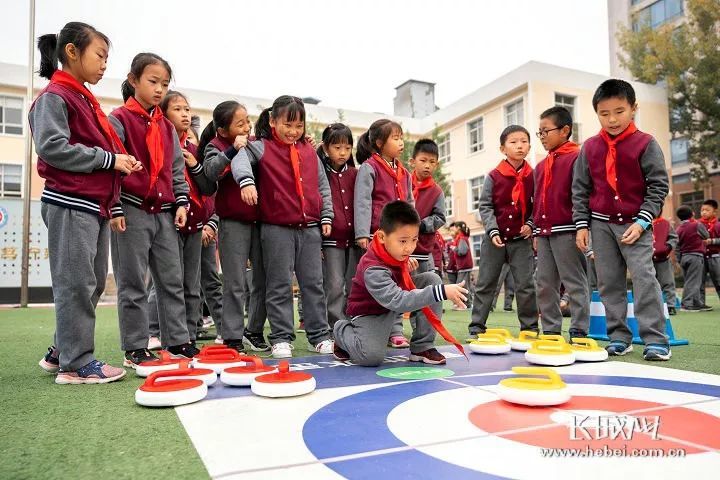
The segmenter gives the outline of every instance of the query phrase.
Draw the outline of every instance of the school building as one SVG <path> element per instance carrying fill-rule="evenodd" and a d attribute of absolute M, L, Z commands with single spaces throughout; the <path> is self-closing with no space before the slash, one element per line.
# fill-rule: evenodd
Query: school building
<path fill-rule="evenodd" d="M 325 125 L 337 121 L 345 122 L 357 136 L 378 118 L 392 118 L 400 123 L 411 140 L 439 133 L 440 160 L 451 186 L 451 194 L 446 200 L 449 221 L 463 220 L 470 226 L 472 243 L 477 256 L 484 229 L 479 219 L 477 206 L 484 178 L 500 161 L 499 138 L 501 131 L 509 124 L 522 124 L 532 132 L 536 131 L 540 113 L 551 106 L 562 105 L 570 109 L 575 120 L 573 139 L 579 143 L 598 132 L 600 127 L 590 102 L 594 89 L 608 77 L 537 62 L 529 62 L 441 109 L 435 107 L 434 84 L 417 80 L 409 80 L 397 87 L 393 115 L 350 110 L 317 104 L 315 99 L 307 99 L 308 130 L 320 133 Z M 29 133 L 25 95 L 27 72 L 24 66 L 0 63 L 0 303 L 14 295 L 20 276 L 20 240 L 22 181 L 25 136 Z M 662 87 L 635 83 L 640 109 L 636 120 L 639 128 L 655 135 L 664 152 L 669 170 L 671 156 L 666 93 Z M 50 284 L 44 240 L 46 231 L 37 213 L 43 183 L 33 164 L 31 196 L 34 202 L 31 232 L 31 286 L 46 291 Z M 178 89 L 187 95 L 195 114 L 201 116 L 201 129 L 211 120 L 212 109 L 221 101 L 235 99 L 246 106 L 251 117 L 256 119 L 261 110 L 271 105 L 273 99 L 268 99 L 182 88 L 179 84 Z M 121 80 L 107 78 L 92 89 L 108 114 L 121 103 L 120 88 Z M 533 135 L 529 159 L 534 166 L 545 154 L 539 139 Z M 44 80 L 36 79 L 36 92 L 46 84 Z M 670 215 L 673 206 L 668 201 L 665 214 Z"/>
<path fill-rule="evenodd" d="M 619 57 L 623 52 L 618 42 L 617 34 L 621 27 L 637 30 L 645 24 L 655 29 L 669 25 L 675 27 L 686 21 L 687 6 L 685 0 L 607 0 L 608 10 L 609 44 L 611 75 L 626 78 L 632 78 L 631 73 L 621 66 Z M 709 183 L 698 188 L 691 179 L 691 170 L 688 158 L 688 139 L 679 134 L 670 139 L 670 155 L 672 170 L 671 184 L 673 204 L 677 206 L 684 204 L 691 206 L 698 216 L 704 198 L 720 198 L 720 167 L 710 169 Z"/>

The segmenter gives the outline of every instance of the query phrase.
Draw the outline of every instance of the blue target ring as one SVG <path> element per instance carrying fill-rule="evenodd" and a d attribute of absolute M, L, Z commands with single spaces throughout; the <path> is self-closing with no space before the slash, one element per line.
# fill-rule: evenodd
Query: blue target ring
<path fill-rule="evenodd" d="M 400 404 L 423 395 L 467 387 L 440 380 L 416 382 L 403 382 L 373 389 L 342 398 L 323 407 L 308 418 L 303 429 L 303 438 L 308 449 L 320 460 L 386 449 L 409 447 L 391 432 L 387 424 L 387 419 L 391 411 Z M 500 479 L 507 478 L 461 467 L 413 449 L 331 462 L 324 465 L 348 479 L 373 478 L 393 478 L 434 479 L 442 478 L 473 479 Z M 612 376 L 604 377 L 589 375 L 562 375 L 567 383 L 623 386 L 664 390 L 709 396 L 720 398 L 720 386 L 667 380 Z M 490 375 L 461 378 L 467 386 L 483 386 L 494 385 L 510 375 Z"/>

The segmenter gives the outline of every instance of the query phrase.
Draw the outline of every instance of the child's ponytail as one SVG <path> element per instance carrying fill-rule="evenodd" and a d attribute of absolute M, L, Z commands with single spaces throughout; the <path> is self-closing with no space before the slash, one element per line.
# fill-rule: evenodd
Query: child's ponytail
<path fill-rule="evenodd" d="M 270 116 L 272 109 L 270 108 L 266 108 L 261 112 L 255 125 L 255 137 L 259 139 L 262 138 L 268 139 L 272 138 L 272 129 L 270 123 Z"/>
<path fill-rule="evenodd" d="M 212 140 L 216 135 L 216 130 L 213 121 L 210 121 L 203 130 L 200 136 L 198 143 L 198 151 L 200 156 L 204 158 L 204 152 L 206 147 Z"/>
<path fill-rule="evenodd" d="M 57 69 L 58 65 L 57 47 L 58 37 L 56 34 L 46 34 L 38 37 L 37 46 L 41 54 L 40 63 L 40 67 L 38 73 L 41 77 L 49 80 Z"/>
<path fill-rule="evenodd" d="M 356 158 L 359 164 L 361 164 L 371 157 L 374 151 L 370 142 L 369 135 L 369 130 L 361 135 L 358 139 L 357 147 L 356 152 Z"/>

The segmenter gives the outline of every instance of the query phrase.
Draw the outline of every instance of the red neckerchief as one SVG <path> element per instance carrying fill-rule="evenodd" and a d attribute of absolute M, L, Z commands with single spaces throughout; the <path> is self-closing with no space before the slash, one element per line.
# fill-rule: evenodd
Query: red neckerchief
<path fill-rule="evenodd" d="M 719 221 L 716 217 L 711 218 L 713 219 L 707 220 L 702 218 L 701 217 L 699 221 L 707 228 L 708 232 L 712 233 L 714 229 L 715 224 Z"/>
<path fill-rule="evenodd" d="M 556 149 L 549 151 L 545 159 L 544 168 L 544 177 L 541 195 L 543 207 L 543 211 L 547 213 L 546 193 L 549 188 L 552 177 L 552 169 L 554 161 L 557 157 L 557 156 L 569 153 L 574 153 L 579 151 L 579 146 L 571 141 L 567 141 Z"/>
<path fill-rule="evenodd" d="M 296 191 L 300 199 L 301 211 L 305 213 L 305 200 L 301 180 L 300 182 L 301 175 L 300 171 L 301 165 L 301 159 L 297 147 L 295 143 L 289 145 L 281 140 L 277 134 L 274 128 L 272 130 L 273 139 L 280 145 L 289 148 L 291 165 L 294 177 Z"/>
<path fill-rule="evenodd" d="M 620 196 L 618 191 L 617 182 L 616 160 L 617 155 L 616 146 L 617 144 L 637 131 L 637 127 L 632 121 L 627 128 L 619 135 L 613 138 L 603 129 L 601 129 L 600 134 L 601 138 L 604 140 L 608 147 L 608 150 L 605 161 L 607 182 L 619 200 Z"/>
<path fill-rule="evenodd" d="M 515 203 L 516 209 L 519 207 L 521 214 L 522 222 L 526 221 L 526 209 L 527 211 L 524 180 L 532 174 L 532 169 L 526 161 L 523 161 L 523 165 L 520 170 L 516 170 L 507 160 L 503 160 L 496 168 L 504 176 L 516 179 L 512 191 L 512 199 Z"/>
<path fill-rule="evenodd" d="M 413 190 L 413 197 L 417 202 L 420 191 L 426 189 L 433 187 L 435 185 L 435 181 L 431 176 L 426 179 L 422 181 L 418 180 L 415 172 L 413 170 L 411 177 L 412 186 Z"/>
<path fill-rule="evenodd" d="M 197 188 L 195 183 L 192 179 L 188 171 L 187 165 L 184 170 L 184 176 L 189 188 L 190 197 L 194 205 L 198 206 L 203 205 L 202 195 Z M 185 147 L 188 137 L 188 133 L 184 132 L 180 138 L 179 141 L 182 148 L 186 148 Z"/>
<path fill-rule="evenodd" d="M 124 105 L 128 110 L 139 115 L 148 122 L 146 137 L 146 143 L 150 157 L 150 181 L 148 193 L 152 190 L 157 181 L 164 164 L 163 142 L 160 130 L 160 123 L 164 117 L 162 110 L 158 107 L 154 108 L 152 114 L 149 114 L 139 103 L 135 98 L 130 96 Z"/>
<path fill-rule="evenodd" d="M 663 218 L 661 217 L 657 217 L 659 218 L 654 218 L 652 222 L 653 227 L 654 227 L 659 223 L 663 221 Z"/>
<path fill-rule="evenodd" d="M 89 101 L 93 109 L 94 115 L 98 123 L 103 134 L 110 144 L 115 153 L 127 154 L 125 147 L 112 126 L 111 126 L 107 117 L 101 108 L 99 103 L 93 94 L 83 85 L 79 83 L 75 77 L 61 70 L 57 70 L 51 77 L 50 83 L 61 85 L 82 95 Z"/>
<path fill-rule="evenodd" d="M 389 166 L 387 162 L 377 153 L 373 153 L 373 158 L 375 158 L 377 162 L 381 164 L 385 171 L 395 180 L 397 187 L 397 195 L 400 200 L 407 201 L 406 182 L 405 178 L 408 174 L 408 173 L 404 166 L 397 159 L 395 162 L 397 168 L 395 169 Z"/>
<path fill-rule="evenodd" d="M 408 260 L 400 261 L 393 258 L 387 251 L 376 234 L 371 242 L 371 247 L 373 251 L 382 262 L 391 267 L 399 268 L 402 273 L 399 286 L 406 291 L 410 291 L 416 289 L 409 270 L 408 264 Z M 462 346 L 444 326 L 441 321 L 427 305 L 422 310 L 432 327 L 447 341 L 451 343 L 467 358 L 467 356 Z"/>

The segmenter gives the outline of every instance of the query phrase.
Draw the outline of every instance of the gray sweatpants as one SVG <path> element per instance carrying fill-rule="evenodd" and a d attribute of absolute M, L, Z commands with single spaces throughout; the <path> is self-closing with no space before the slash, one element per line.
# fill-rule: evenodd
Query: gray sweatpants
<path fill-rule="evenodd" d="M 680 263 L 683 273 L 684 279 L 683 290 L 683 294 L 681 302 L 683 308 L 695 307 L 699 307 L 703 305 L 701 293 L 701 289 L 704 289 L 704 256 L 700 254 L 681 254 Z"/>
<path fill-rule="evenodd" d="M 502 268 L 493 299 L 492 309 L 496 309 L 500 292 L 504 287 L 504 310 L 512 310 L 512 306 L 515 294 L 515 287 L 509 264 L 505 263 Z"/>
<path fill-rule="evenodd" d="M 336 322 L 334 329 L 335 340 L 339 347 L 348 352 L 353 363 L 364 366 L 379 366 L 383 361 L 387 351 L 387 340 L 395 323 L 402 313 L 396 312 L 389 312 L 383 315 L 377 315 L 359 316 L 352 319 L 342 319 Z M 413 332 L 410 342 L 410 352 L 419 353 L 434 347 L 435 331 L 421 310 L 412 324 Z M 431 285 L 441 284 L 442 280 L 433 272 L 425 272 L 412 277 L 417 289 L 421 289 Z M 442 314 L 442 302 L 437 302 L 429 306 L 440 319 Z"/>
<path fill-rule="evenodd" d="M 502 269 L 504 263 L 508 263 L 515 282 L 519 321 L 521 330 L 538 331 L 538 320 L 535 287 L 533 278 L 534 270 L 533 250 L 530 240 L 518 240 L 507 242 L 504 247 L 498 248 L 493 245 L 491 239 L 486 236 L 482 242 L 480 252 L 480 267 L 474 293 L 473 306 L 469 328 L 470 336 L 485 332 L 487 319 L 491 309 L 494 295 Z"/>
<path fill-rule="evenodd" d="M 178 247 L 183 259 L 182 263 L 183 279 L 183 289 L 185 304 L 185 317 L 190 341 L 195 341 L 197 336 L 197 329 L 201 314 L 200 259 L 202 246 L 201 231 L 190 235 L 178 234 Z M 154 283 L 149 284 L 148 305 L 149 332 L 151 336 L 160 336 L 157 300 L 157 294 Z"/>
<path fill-rule="evenodd" d="M 347 300 L 355 273 L 358 262 L 363 252 L 359 247 L 353 246 L 346 249 L 331 247 L 323 247 L 323 280 L 327 306 L 327 311 L 329 327 L 332 328 L 337 320 L 345 317 L 345 312 Z"/>
<path fill-rule="evenodd" d="M 660 286 L 656 279 L 652 261 L 652 233 L 645 231 L 633 245 L 621 244 L 622 235 L 631 224 L 618 225 L 599 221 L 591 221 L 591 232 L 599 293 L 606 312 L 607 332 L 611 340 L 618 340 L 630 344 L 632 340 L 632 334 L 627 325 L 627 272 L 629 271 L 633 281 L 634 312 L 638 322 L 640 336 L 645 344 L 668 344 L 668 338 L 665 334 L 665 321 Z"/>
<path fill-rule="evenodd" d="M 180 345 L 189 342 L 184 303 L 182 263 L 173 215 L 168 212 L 149 214 L 131 205 L 124 205 L 126 231 L 121 233 L 113 232 L 111 236 L 113 269 L 118 290 L 118 311 L 121 341 L 121 348 L 126 351 L 147 348 L 149 335 L 148 306 L 148 295 L 146 283 L 146 274 L 149 267 L 156 290 L 161 340 L 164 347 Z"/>
<path fill-rule="evenodd" d="M 303 304 L 303 316 L 307 338 L 310 344 L 314 346 L 330 337 L 322 274 L 321 243 L 321 233 L 318 227 L 296 229 L 264 223 L 261 228 L 261 242 L 264 253 L 263 257 L 266 280 L 266 305 L 268 319 L 270 323 L 271 333 L 268 338 L 271 344 L 294 341 L 295 337 L 292 288 L 292 276 L 294 272 L 297 279 Z"/>
<path fill-rule="evenodd" d="M 720 254 L 714 254 L 713 256 L 705 257 L 705 271 L 701 288 L 701 300 L 703 305 L 706 305 L 705 290 L 705 280 L 709 274 L 709 276 L 720 300 Z"/>
<path fill-rule="evenodd" d="M 252 333 L 262 333 L 264 323 L 266 315 L 264 298 L 265 294 L 265 277 L 263 269 L 263 258 L 260 237 L 260 226 L 227 219 L 221 219 L 219 235 L 219 241 L 220 261 L 223 273 L 223 313 L 220 334 L 225 341 L 242 339 L 245 331 L 244 312 L 244 304 L 247 293 L 246 271 L 248 259 L 253 264 L 253 279 L 250 295 L 250 309 L 247 330 Z M 274 248 L 267 251 L 274 252 Z"/>
<path fill-rule="evenodd" d="M 569 297 L 571 320 L 570 328 L 581 332 L 586 335 L 589 327 L 589 319 L 590 299 L 588 286 L 586 257 L 576 248 L 574 232 L 552 234 L 548 237 L 542 236 L 537 237 L 537 257 L 538 265 L 536 274 L 537 286 L 537 302 L 541 318 L 541 324 L 545 333 L 560 333 L 562 329 L 562 322 L 563 318 L 560 308 L 560 285 L 563 284 Z"/>
<path fill-rule="evenodd" d="M 206 247 L 202 247 L 201 258 L 201 286 L 202 296 L 207 305 L 216 327 L 218 334 L 221 332 L 223 307 L 222 301 L 223 297 L 223 285 L 220 276 L 218 272 L 216 254 L 217 250 L 217 244 L 214 240 Z"/>
<path fill-rule="evenodd" d="M 59 352 L 60 370 L 65 371 L 74 371 L 95 360 L 94 354 L 95 308 L 104 289 L 107 277 L 110 229 L 108 220 L 97 215 L 54 205 L 42 203 L 41 214 L 44 222 L 48 229 L 48 247 L 56 320 L 54 343 Z"/>
<path fill-rule="evenodd" d="M 661 262 L 654 262 L 654 266 L 656 274 L 656 278 L 660 284 L 667 306 L 674 308 L 676 304 L 676 289 L 675 280 L 672 262 L 669 259 Z"/>

